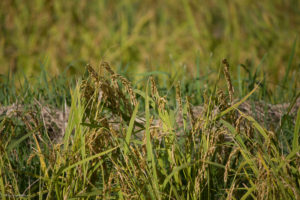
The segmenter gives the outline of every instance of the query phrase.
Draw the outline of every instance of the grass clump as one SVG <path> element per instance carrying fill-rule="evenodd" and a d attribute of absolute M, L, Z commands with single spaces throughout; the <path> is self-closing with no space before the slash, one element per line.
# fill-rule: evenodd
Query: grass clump
<path fill-rule="evenodd" d="M 99 72 L 87 64 L 87 76 L 80 80 L 72 90 L 67 124 L 61 142 L 52 141 L 42 120 L 35 114 L 25 111 L 13 116 L 2 115 L 0 123 L 1 141 L 0 176 L 0 194 L 2 199 L 156 199 L 300 199 L 299 182 L 300 178 L 299 141 L 300 113 L 297 97 L 294 103 L 289 105 L 290 109 L 298 109 L 297 115 L 291 115 L 286 119 L 290 127 L 277 127 L 271 131 L 254 113 L 247 112 L 250 97 L 259 88 L 258 84 L 242 100 L 234 101 L 233 89 L 226 62 L 225 63 L 225 73 L 229 90 L 229 95 L 215 84 L 212 90 L 201 93 L 203 104 L 197 107 L 190 103 L 191 99 L 180 83 L 169 89 L 175 92 L 168 96 L 157 85 L 154 76 L 148 79 L 143 88 L 132 84 L 123 76 L 113 71 L 108 63 L 101 64 Z M 288 133 L 292 139 L 283 138 L 281 133 Z M 266 112 L 256 114 L 267 116 Z M 168 98 L 173 95 L 175 101 Z"/>

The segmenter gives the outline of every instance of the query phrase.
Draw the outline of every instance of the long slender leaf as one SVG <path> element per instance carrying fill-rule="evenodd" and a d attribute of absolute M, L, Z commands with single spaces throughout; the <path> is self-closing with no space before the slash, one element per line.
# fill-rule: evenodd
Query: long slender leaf
<path fill-rule="evenodd" d="M 131 117 L 127 131 L 125 141 L 126 142 L 124 150 L 124 156 L 126 156 L 129 149 L 128 150 L 129 143 L 130 145 L 130 140 L 134 126 L 134 124 L 138 110 L 139 106 L 139 102 L 135 107 L 135 108 Z"/>
<path fill-rule="evenodd" d="M 300 109 L 299 107 L 297 114 L 296 123 L 294 131 L 292 146 L 292 149 L 295 150 L 299 147 L 299 139 L 300 123 Z"/>
<path fill-rule="evenodd" d="M 69 166 L 62 171 L 62 172 L 66 172 L 71 169 L 77 166 L 88 162 L 94 159 L 98 158 L 111 152 L 120 147 L 118 146 L 115 147 L 100 153 L 94 155 L 86 158 L 85 159 L 75 163 Z"/>
<path fill-rule="evenodd" d="M 146 141 L 147 155 L 147 159 L 150 163 L 151 162 L 152 167 L 153 183 L 154 190 L 157 198 L 161 200 L 160 195 L 158 189 L 158 180 L 156 168 L 156 163 L 155 158 L 153 153 L 151 137 L 150 132 L 150 119 L 149 100 L 148 91 L 149 85 L 149 79 L 146 87 L 145 102 L 145 106 L 146 124 Z"/>

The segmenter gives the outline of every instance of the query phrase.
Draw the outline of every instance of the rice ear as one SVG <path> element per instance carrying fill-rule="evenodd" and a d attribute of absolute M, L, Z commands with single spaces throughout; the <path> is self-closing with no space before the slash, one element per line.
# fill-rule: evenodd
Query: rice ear
<path fill-rule="evenodd" d="M 227 82 L 228 90 L 231 104 L 233 101 L 234 91 L 234 87 L 233 87 L 230 75 L 229 68 L 229 64 L 227 60 L 228 59 L 223 59 L 222 63 L 224 64 L 224 73 L 226 80 L 226 84 Z"/>

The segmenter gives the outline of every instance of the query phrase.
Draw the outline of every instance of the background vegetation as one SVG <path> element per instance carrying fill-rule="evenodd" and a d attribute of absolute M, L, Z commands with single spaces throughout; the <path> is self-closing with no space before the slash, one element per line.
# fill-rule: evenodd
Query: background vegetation
<path fill-rule="evenodd" d="M 294 42 L 300 32 L 300 2 L 296 0 L 237 1 L 239 0 L 225 1 L 214 0 L 210 1 L 159 1 L 151 0 L 139 1 L 135 0 L 115 1 L 58 1 L 36 0 L 28 1 L 9 0 L 0 2 L 0 57 L 1 73 L 5 75 L 9 71 L 20 74 L 24 73 L 28 76 L 39 73 L 41 64 L 45 65 L 48 72 L 52 74 L 58 74 L 71 65 L 69 73 L 81 75 L 84 71 L 83 65 L 90 63 L 94 66 L 99 66 L 100 61 L 104 60 L 108 61 L 115 67 L 135 74 L 147 71 L 160 70 L 173 74 L 178 69 L 186 68 L 185 77 L 197 74 L 204 75 L 209 71 L 216 70 L 219 66 L 220 60 L 226 57 L 230 59 L 235 72 L 237 64 L 250 64 L 251 68 L 255 68 L 263 61 L 262 68 L 270 79 L 271 84 L 276 85 L 285 74 Z M 300 58 L 296 55 L 289 70 L 299 69 Z M 295 51 L 299 51 L 299 43 L 296 44 Z M 200 68 L 195 67 L 196 58 Z M 297 74 L 290 74 L 291 79 Z"/>

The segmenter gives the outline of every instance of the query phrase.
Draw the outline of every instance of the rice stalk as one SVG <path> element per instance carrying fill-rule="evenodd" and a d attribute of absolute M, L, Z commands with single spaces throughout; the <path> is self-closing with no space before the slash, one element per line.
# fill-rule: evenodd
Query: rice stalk
<path fill-rule="evenodd" d="M 234 94 L 234 90 L 231 79 L 230 74 L 229 68 L 229 64 L 227 60 L 225 59 L 223 59 L 222 63 L 224 64 L 224 68 L 223 68 L 226 81 L 228 89 L 230 100 L 231 104 L 232 103 L 234 99 L 233 98 Z"/>

